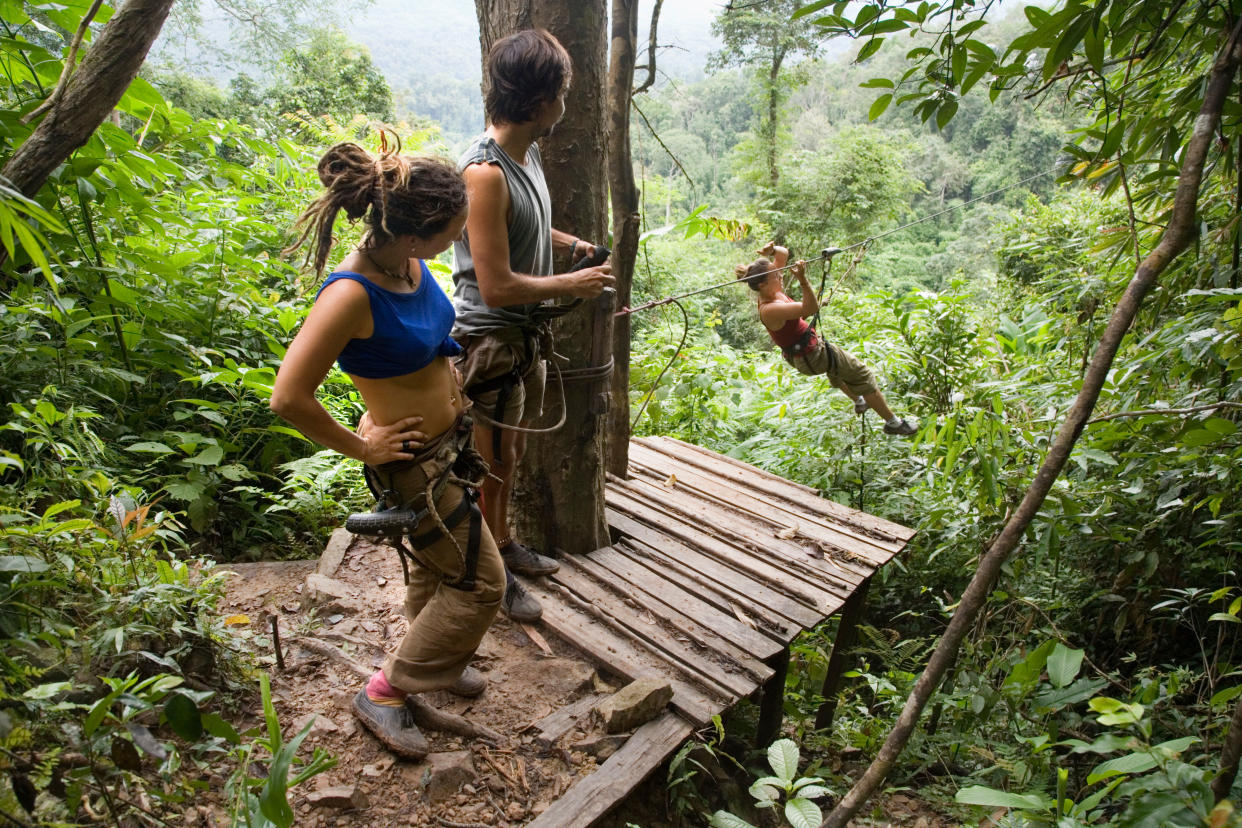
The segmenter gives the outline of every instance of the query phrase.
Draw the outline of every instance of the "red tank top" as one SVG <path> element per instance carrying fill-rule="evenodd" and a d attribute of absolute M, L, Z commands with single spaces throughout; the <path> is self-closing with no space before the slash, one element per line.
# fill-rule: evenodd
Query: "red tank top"
<path fill-rule="evenodd" d="M 816 335 L 807 322 L 801 317 L 787 321 L 780 329 L 773 330 L 764 326 L 772 340 L 784 351 L 792 349 L 799 345 L 799 352 L 810 350 L 819 343 Z"/>

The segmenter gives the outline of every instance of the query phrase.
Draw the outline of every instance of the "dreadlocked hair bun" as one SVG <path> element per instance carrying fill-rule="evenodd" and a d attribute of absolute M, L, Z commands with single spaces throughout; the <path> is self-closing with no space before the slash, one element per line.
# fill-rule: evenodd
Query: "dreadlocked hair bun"
<path fill-rule="evenodd" d="M 310 204 L 294 225 L 299 238 L 284 252 L 291 253 L 313 235 L 314 241 L 306 259 L 307 265 L 313 262 L 315 273 L 322 273 L 333 242 L 332 233 L 337 215 L 342 210 L 351 222 L 363 219 L 367 229 L 364 246 L 378 246 L 405 234 L 427 239 L 443 231 L 466 207 L 465 184 L 452 163 L 440 158 L 401 155 L 398 150 L 373 155 L 355 143 L 345 142 L 331 147 L 318 162 L 317 171 L 325 191 Z"/>

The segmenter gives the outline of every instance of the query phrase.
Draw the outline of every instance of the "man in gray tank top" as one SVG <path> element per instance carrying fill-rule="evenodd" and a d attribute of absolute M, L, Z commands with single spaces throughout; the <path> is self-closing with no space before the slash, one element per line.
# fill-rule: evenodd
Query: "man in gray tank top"
<path fill-rule="evenodd" d="M 475 443 L 493 473 L 482 485 L 484 516 L 509 570 L 528 575 L 548 574 L 557 570 L 556 562 L 515 541 L 508 526 L 508 510 L 516 469 L 525 451 L 525 433 L 513 428 L 527 428 L 541 412 L 546 371 L 542 353 L 550 348 L 549 332 L 537 309 L 562 298 L 594 298 L 614 282 L 609 264 L 552 275 L 553 249 L 569 251 L 572 258 L 594 253 L 594 245 L 551 227 L 551 206 L 536 140 L 549 134 L 564 112 L 564 96 L 571 78 L 570 58 L 561 44 L 545 30 L 524 30 L 497 41 L 487 57 L 490 87 L 485 105 L 490 126 L 458 160 L 466 183 L 470 212 L 462 239 L 454 245 L 454 302 L 458 318 L 452 334 L 466 349 L 458 363 L 465 392 L 474 403 Z M 502 609 L 516 620 L 537 620 L 542 608 L 510 574 Z"/>

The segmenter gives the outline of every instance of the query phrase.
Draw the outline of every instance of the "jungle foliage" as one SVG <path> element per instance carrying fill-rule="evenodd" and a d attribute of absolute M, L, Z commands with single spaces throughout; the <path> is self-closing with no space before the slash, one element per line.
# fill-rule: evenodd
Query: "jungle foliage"
<path fill-rule="evenodd" d="M 922 423 L 912 441 L 888 439 L 823 380 L 798 376 L 774 352 L 755 319 L 752 293 L 739 286 L 685 300 L 688 334 L 675 308 L 635 317 L 633 411 L 651 394 L 637 431 L 679 436 L 823 490 L 827 496 L 917 528 L 916 542 L 877 579 L 854 673 L 831 736 L 813 730 L 832 627 L 797 642 L 786 711 L 802 752 L 782 744 L 776 779 L 731 802 L 687 771 L 672 792 L 702 815 L 796 801 L 799 783 L 841 790 L 852 769 L 835 761 L 845 747 L 870 755 L 882 741 L 983 549 L 1026 486 L 1079 382 L 1109 308 L 1164 222 L 1181 133 L 1198 95 L 1191 82 L 1213 53 L 1204 30 L 1236 7 L 1155 3 L 1025 11 L 986 41 L 970 19 L 945 46 L 930 3 L 883 21 L 845 4 L 803 3 L 799 29 L 860 38 L 850 58 L 782 61 L 774 81 L 758 57 L 693 84 L 667 84 L 639 98 L 633 145 L 646 225 L 634 286 L 637 301 L 719 282 L 769 237 L 782 235 L 798 254 L 855 243 L 945 210 L 811 272 L 828 295 L 821 330 L 875 368 L 894 407 Z M 362 64 L 302 64 L 288 51 L 288 76 L 236 81 L 227 93 L 190 74 L 153 71 L 134 83 L 116 111 L 31 200 L 0 189 L 0 364 L 0 763 L 10 779 L 0 810 L 70 824 L 147 806 L 172 814 L 200 791 L 206 768 L 234 767 L 226 792 L 238 822 L 288 824 L 286 786 L 327 767 L 272 724 L 239 734 L 230 714 L 262 664 L 214 608 L 221 588 L 214 562 L 305 553 L 366 496 L 356 467 L 306 442 L 267 411 L 270 382 L 314 289 L 280 253 L 291 220 L 317 189 L 313 168 L 322 147 L 345 137 L 368 138 L 368 115 L 390 115 L 394 105 L 379 86 L 342 81 Z M 914 786 L 942 809 L 973 820 L 1004 806 L 1007 824 L 1203 824 L 1215 805 L 1208 786 L 1241 684 L 1238 651 L 1242 297 L 1238 283 L 1238 105 L 1231 102 L 1201 197 L 1198 242 L 1161 281 L 1122 348 L 1099 409 L 1016 558 L 1011 561 L 891 784 Z M 0 158 L 31 132 L 22 120 L 54 87 L 86 1 L 0 3 Z M 321 398 L 343 423 L 362 414 L 353 386 L 334 371 Z M 1139 18 L 1132 41 L 1101 42 L 1093 12 Z M 1150 37 L 1151 70 L 1135 91 L 1122 57 Z M 1075 81 L 1032 97 L 1018 83 L 1025 68 Z M 869 44 L 919 29 L 905 52 Z M 428 96 L 410 110 L 431 120 L 436 99 Z"/>

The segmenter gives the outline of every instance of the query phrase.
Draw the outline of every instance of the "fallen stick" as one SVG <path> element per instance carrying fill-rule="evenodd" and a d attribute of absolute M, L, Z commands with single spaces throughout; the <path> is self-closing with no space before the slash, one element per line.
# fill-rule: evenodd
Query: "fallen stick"
<path fill-rule="evenodd" d="M 409 694 L 406 698 L 407 707 L 411 710 L 417 724 L 433 729 L 469 738 L 477 738 L 496 744 L 501 744 L 506 740 L 500 733 L 485 726 L 474 723 L 460 716 L 439 710 L 421 699 L 418 694 Z M 287 640 L 311 652 L 328 658 L 351 670 L 360 677 L 369 679 L 374 671 L 353 660 L 338 647 L 314 638 L 304 637 L 295 637 Z"/>

